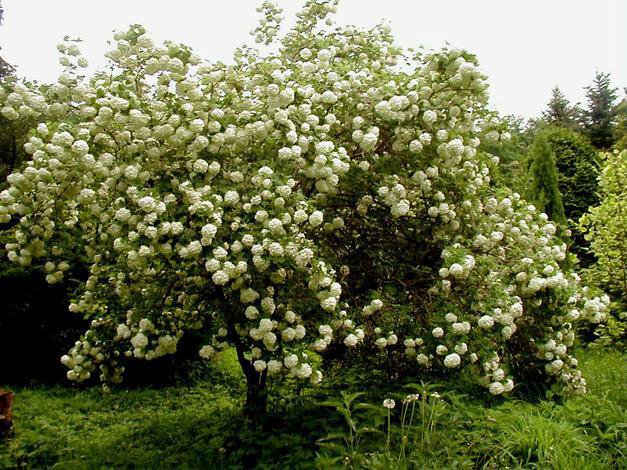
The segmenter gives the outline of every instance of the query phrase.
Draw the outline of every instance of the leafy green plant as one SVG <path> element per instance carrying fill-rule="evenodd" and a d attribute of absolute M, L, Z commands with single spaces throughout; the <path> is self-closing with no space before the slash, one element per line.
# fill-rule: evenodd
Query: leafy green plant
<path fill-rule="evenodd" d="M 364 450 L 365 446 L 377 440 L 383 433 L 379 428 L 383 422 L 384 416 L 380 408 L 370 404 L 356 401 L 365 394 L 360 392 L 350 393 L 343 390 L 340 395 L 341 399 L 322 401 L 320 405 L 333 408 L 341 417 L 343 422 L 343 427 L 318 440 L 323 448 L 337 452 L 349 457 Z"/>
<path fill-rule="evenodd" d="M 580 226 L 598 261 L 595 265 L 590 267 L 586 275 L 608 291 L 614 300 L 612 311 L 613 321 L 609 322 L 607 327 L 599 329 L 598 333 L 606 344 L 625 340 L 625 323 L 627 312 L 627 189 L 625 183 L 627 179 L 627 150 L 604 154 L 604 166 L 600 177 L 599 184 L 601 202 L 598 206 L 590 208 L 589 212 L 581 218 Z"/>
<path fill-rule="evenodd" d="M 363 392 L 352 393 L 342 392 L 342 399 L 323 402 L 323 406 L 332 406 L 342 417 L 345 425 L 319 441 L 324 451 L 319 458 L 321 463 L 341 462 L 352 465 L 365 465 L 370 468 L 407 467 L 420 455 L 430 454 L 441 443 L 438 424 L 444 416 L 447 404 L 431 384 L 408 384 L 407 389 L 415 392 L 396 399 L 386 398 L 381 406 L 355 400 L 364 396 Z M 397 399 L 401 405 L 397 408 Z"/>

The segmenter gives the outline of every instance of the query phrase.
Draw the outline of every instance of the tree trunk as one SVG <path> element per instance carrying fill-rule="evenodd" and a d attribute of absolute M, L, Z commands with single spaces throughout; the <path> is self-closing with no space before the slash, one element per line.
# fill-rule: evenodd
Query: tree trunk
<path fill-rule="evenodd" d="M 236 335 L 235 338 L 235 346 L 239 363 L 246 378 L 247 384 L 247 397 L 244 409 L 244 414 L 250 419 L 256 422 L 265 415 L 267 404 L 266 381 L 267 383 L 267 369 L 260 373 L 256 371 L 251 362 L 245 357 L 243 347 Z"/>
<path fill-rule="evenodd" d="M 266 379 L 267 376 L 266 371 L 260 374 L 253 370 L 251 375 L 247 375 L 247 397 L 244 409 L 245 414 L 250 420 L 255 422 L 265 415 L 267 406 Z"/>

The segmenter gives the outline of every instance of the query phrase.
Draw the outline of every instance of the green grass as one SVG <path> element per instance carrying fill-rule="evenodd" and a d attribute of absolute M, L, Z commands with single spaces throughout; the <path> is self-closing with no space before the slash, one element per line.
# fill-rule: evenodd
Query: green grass
<path fill-rule="evenodd" d="M 220 422 L 236 412 L 236 401 L 223 390 L 198 386 L 158 390 L 122 391 L 103 396 L 98 389 L 76 392 L 61 388 L 45 388 L 17 391 L 15 437 L 0 458 L 0 463 L 7 467 L 24 464 L 34 467 L 48 467 L 56 464 L 58 468 L 68 468 L 110 466 L 127 466 L 136 463 L 138 467 L 166 467 L 187 463 L 201 464 L 213 460 L 222 444 L 221 438 L 212 427 L 213 423 Z"/>
<path fill-rule="evenodd" d="M 240 415 L 243 392 L 241 378 L 228 354 L 219 368 L 195 383 L 162 388 L 118 389 L 104 395 L 98 388 L 79 390 L 68 387 L 12 388 L 16 393 L 14 436 L 0 446 L 0 468 L 250 468 L 338 468 L 343 466 L 355 468 L 553 468 L 557 469 L 626 468 L 625 451 L 626 393 L 627 363 L 620 353 L 595 352 L 585 354 L 581 365 L 590 385 L 590 393 L 558 404 L 546 401 L 534 404 L 520 401 L 484 402 L 456 393 L 448 393 L 433 415 L 433 429 L 428 432 L 428 446 L 424 441 L 425 433 L 407 429 L 408 443 L 399 460 L 398 408 L 393 418 L 390 452 L 385 452 L 387 427 L 377 411 L 381 404 L 368 394 L 375 407 L 367 408 L 357 425 L 371 425 L 379 430 L 356 446 L 338 445 L 321 445 L 325 436 L 348 434 L 345 418 L 332 407 L 319 405 L 312 398 L 292 396 L 274 397 L 274 407 L 261 428 L 247 424 Z M 330 398 L 336 399 L 338 394 L 330 390 Z"/>

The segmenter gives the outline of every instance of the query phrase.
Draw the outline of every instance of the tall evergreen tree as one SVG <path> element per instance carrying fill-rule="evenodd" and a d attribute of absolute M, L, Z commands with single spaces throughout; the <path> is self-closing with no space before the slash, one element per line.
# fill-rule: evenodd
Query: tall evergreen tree
<path fill-rule="evenodd" d="M 590 86 L 585 87 L 588 106 L 584 113 L 584 124 L 586 133 L 592 144 L 597 148 L 605 150 L 610 149 L 614 143 L 614 130 L 617 111 L 615 106 L 615 102 L 617 98 L 617 88 L 612 88 L 610 82 L 610 73 L 597 72 L 593 82 Z"/>
<path fill-rule="evenodd" d="M 577 107 L 571 105 L 557 85 L 552 89 L 550 101 L 547 104 L 547 108 L 542 115 L 544 119 L 550 124 L 561 127 L 570 128 L 576 128 L 578 124 L 577 121 Z"/>
<path fill-rule="evenodd" d="M 597 194 L 598 184 L 599 163 L 598 152 L 583 135 L 567 129 L 554 127 L 547 129 L 546 136 L 554 153 L 558 179 L 558 188 L 561 195 L 566 217 L 576 221 L 586 212 L 590 206 L 595 206 L 600 202 Z"/>
<path fill-rule="evenodd" d="M 556 166 L 558 173 L 558 186 L 562 199 L 566 218 L 573 220 L 571 252 L 577 255 L 582 266 L 590 266 L 595 260 L 589 250 L 589 244 L 579 231 L 576 224 L 582 215 L 587 212 L 589 207 L 597 205 L 599 201 L 598 193 L 599 153 L 582 134 L 564 128 L 555 127 L 547 129 L 547 137 L 555 156 Z"/>
<path fill-rule="evenodd" d="M 550 219 L 559 224 L 566 224 L 564 207 L 558 185 L 558 175 L 554 152 L 552 150 L 545 131 L 540 131 L 536 136 L 530 150 L 529 161 L 529 188 L 527 196 L 529 200 L 534 202 L 538 210 L 546 213 Z"/>

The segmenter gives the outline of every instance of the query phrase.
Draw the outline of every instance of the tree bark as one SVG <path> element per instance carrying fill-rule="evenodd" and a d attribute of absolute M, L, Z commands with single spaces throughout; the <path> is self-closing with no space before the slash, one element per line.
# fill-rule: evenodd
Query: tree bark
<path fill-rule="evenodd" d="M 265 415 L 267 408 L 267 403 L 266 382 L 267 374 L 265 370 L 261 374 L 253 370 L 253 373 L 249 376 L 247 376 L 247 397 L 244 409 L 245 415 L 252 421 L 257 422 Z"/>
<path fill-rule="evenodd" d="M 246 402 L 244 406 L 244 414 L 250 419 L 255 422 L 259 421 L 266 413 L 267 405 L 267 395 L 266 391 L 267 375 L 267 369 L 260 373 L 256 371 L 251 362 L 245 357 L 243 346 L 232 325 L 228 325 L 228 330 L 231 330 L 231 335 L 234 341 L 239 364 L 246 378 L 247 386 L 247 395 Z"/>

